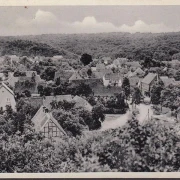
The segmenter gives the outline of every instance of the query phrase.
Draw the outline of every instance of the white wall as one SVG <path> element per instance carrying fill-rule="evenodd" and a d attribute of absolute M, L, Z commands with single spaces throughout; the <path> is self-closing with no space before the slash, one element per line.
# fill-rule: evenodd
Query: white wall
<path fill-rule="evenodd" d="M 4 111 L 6 109 L 6 105 L 11 105 L 12 108 L 15 112 L 16 108 L 16 104 L 14 96 L 5 88 L 2 86 L 0 89 L 0 107 L 2 107 Z"/>
<path fill-rule="evenodd" d="M 109 84 L 109 80 L 106 80 L 104 76 L 103 77 L 103 82 L 104 86 L 108 86 Z"/>

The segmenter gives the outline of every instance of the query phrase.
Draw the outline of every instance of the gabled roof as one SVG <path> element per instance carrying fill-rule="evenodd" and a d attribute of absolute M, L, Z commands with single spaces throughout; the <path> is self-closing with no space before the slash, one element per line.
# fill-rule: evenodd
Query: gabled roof
<path fill-rule="evenodd" d="M 93 110 L 92 109 L 92 106 L 90 105 L 88 101 L 87 101 L 83 98 L 79 96 L 75 96 L 73 99 L 74 102 L 75 100 L 76 105 L 75 103 L 75 107 L 82 107 L 89 111 Z"/>
<path fill-rule="evenodd" d="M 118 73 L 106 73 L 104 77 L 106 80 L 118 81 L 124 77 L 120 74 Z"/>
<path fill-rule="evenodd" d="M 137 67 L 135 68 L 141 67 L 140 63 L 137 61 L 133 61 L 129 62 L 126 62 L 126 65 L 129 65 L 131 67 Z"/>
<path fill-rule="evenodd" d="M 104 69 L 103 71 L 97 72 L 99 71 L 94 71 L 93 73 L 96 78 L 101 79 L 102 79 L 105 74 L 108 73 L 112 73 L 112 70 L 110 69 Z"/>
<path fill-rule="evenodd" d="M 113 64 L 118 65 L 120 65 L 128 61 L 128 59 L 126 58 L 118 58 L 114 60 L 113 63 Z"/>
<path fill-rule="evenodd" d="M 140 79 L 138 76 L 131 76 L 133 77 L 129 77 L 130 86 L 135 86 L 139 83 Z"/>
<path fill-rule="evenodd" d="M 14 92 L 5 84 L 3 82 L 0 84 L 0 88 L 4 87 L 7 91 L 9 91 L 14 97 Z"/>
<path fill-rule="evenodd" d="M 69 79 L 70 81 L 75 80 L 79 80 L 83 79 L 79 74 L 78 72 L 74 72 L 73 74 Z"/>
<path fill-rule="evenodd" d="M 150 84 L 157 76 L 157 74 L 151 73 L 149 73 L 146 77 L 145 76 L 141 82 L 146 84 Z"/>
<path fill-rule="evenodd" d="M 105 69 L 105 65 L 102 63 L 96 65 L 96 69 Z"/>
<path fill-rule="evenodd" d="M 175 79 L 173 78 L 169 78 L 166 76 L 161 76 L 160 78 L 164 84 L 166 86 L 164 87 L 171 85 L 169 84 L 173 84 L 175 81 Z"/>
<path fill-rule="evenodd" d="M 72 71 L 60 70 L 56 72 L 55 73 L 55 77 L 54 78 L 55 80 L 60 77 L 60 80 L 64 81 L 68 81 L 71 76 L 72 76 L 74 72 Z"/>
<path fill-rule="evenodd" d="M 52 115 L 52 113 L 46 112 L 45 111 L 45 107 L 43 106 L 41 106 L 35 115 L 32 119 L 32 121 L 34 124 L 35 130 L 37 131 L 41 131 L 46 124 L 47 122 L 52 121 L 65 136 L 66 134 L 66 133 L 57 121 Z"/>
<path fill-rule="evenodd" d="M 168 63 L 172 64 L 180 64 L 180 61 L 178 60 L 173 60 Z"/>
<path fill-rule="evenodd" d="M 53 101 L 57 101 L 57 102 L 61 101 L 65 101 L 63 100 L 70 102 L 73 100 L 72 96 L 70 95 L 59 95 L 55 96 L 45 96 L 43 100 L 43 105 L 49 109 L 51 108 L 50 102 L 51 103 Z"/>
<path fill-rule="evenodd" d="M 106 60 L 107 60 L 107 61 L 112 59 L 109 57 L 104 57 L 101 59 Z"/>
<path fill-rule="evenodd" d="M 139 66 L 135 71 L 134 73 L 139 74 L 145 74 L 145 73 Z"/>

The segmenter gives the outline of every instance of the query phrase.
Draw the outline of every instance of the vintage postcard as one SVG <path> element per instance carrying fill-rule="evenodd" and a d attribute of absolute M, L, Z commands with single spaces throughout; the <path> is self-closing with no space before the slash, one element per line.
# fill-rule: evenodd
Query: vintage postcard
<path fill-rule="evenodd" d="M 0 1 L 0 148 L 0 167 L 1 177 L 42 177 L 46 178 L 59 177 L 67 178 L 76 177 L 166 177 L 180 177 L 180 116 L 180 1 L 158 1 L 110 1 L 106 0 L 98 1 L 35 1 Z"/>

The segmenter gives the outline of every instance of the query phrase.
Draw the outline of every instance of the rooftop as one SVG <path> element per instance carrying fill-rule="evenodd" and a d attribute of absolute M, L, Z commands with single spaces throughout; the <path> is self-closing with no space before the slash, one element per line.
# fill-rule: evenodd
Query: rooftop
<path fill-rule="evenodd" d="M 150 84 L 157 76 L 157 74 L 151 73 L 150 73 L 146 76 L 145 76 L 141 82 L 146 84 Z"/>

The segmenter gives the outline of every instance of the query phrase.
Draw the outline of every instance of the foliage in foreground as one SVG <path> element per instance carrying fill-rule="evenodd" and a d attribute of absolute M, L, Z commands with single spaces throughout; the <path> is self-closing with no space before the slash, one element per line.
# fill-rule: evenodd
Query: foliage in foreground
<path fill-rule="evenodd" d="M 178 124 L 168 124 L 162 121 L 151 120 L 144 125 L 140 125 L 134 113 L 125 126 L 121 128 L 103 132 L 99 131 L 92 131 L 76 137 L 63 137 L 56 142 L 56 144 L 42 138 L 41 135 L 37 134 L 28 126 L 22 135 L 18 131 L 12 135 L 8 135 L 5 131 L 0 133 L 0 159 L 1 163 L 0 168 L 0 172 L 103 172 L 112 171 L 129 172 L 131 171 L 136 172 L 141 171 L 145 172 L 164 171 L 180 171 L 180 147 L 179 143 L 180 137 L 178 133 Z"/>

